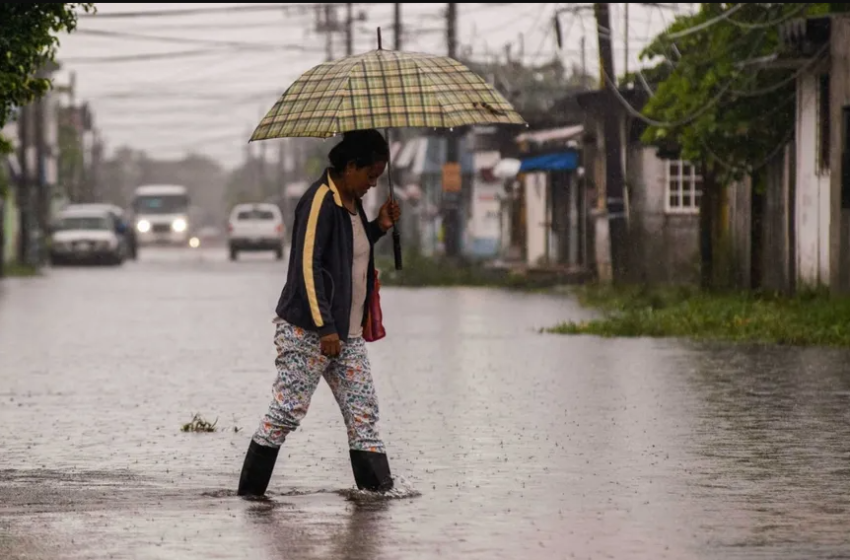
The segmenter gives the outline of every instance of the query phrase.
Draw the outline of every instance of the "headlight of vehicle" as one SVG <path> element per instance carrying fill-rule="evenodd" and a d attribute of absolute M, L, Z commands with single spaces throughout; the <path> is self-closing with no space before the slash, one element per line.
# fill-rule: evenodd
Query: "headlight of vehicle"
<path fill-rule="evenodd" d="M 172 230 L 179 233 L 186 231 L 187 227 L 187 223 L 184 219 L 178 218 L 172 222 Z"/>
<path fill-rule="evenodd" d="M 146 233 L 150 231 L 151 227 L 151 225 L 149 221 L 145 220 L 142 220 L 137 223 L 137 230 L 141 233 Z"/>

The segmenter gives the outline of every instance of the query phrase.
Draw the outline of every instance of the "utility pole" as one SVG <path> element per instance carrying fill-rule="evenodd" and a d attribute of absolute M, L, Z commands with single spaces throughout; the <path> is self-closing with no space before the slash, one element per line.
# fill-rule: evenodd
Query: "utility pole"
<path fill-rule="evenodd" d="M 347 56 L 351 56 L 354 54 L 353 47 L 353 3 L 346 3 L 346 52 Z"/>
<path fill-rule="evenodd" d="M 401 3 L 394 3 L 394 49 L 398 51 L 402 50 L 402 28 Z"/>
<path fill-rule="evenodd" d="M 33 101 L 34 108 L 35 132 L 35 151 L 36 155 L 35 172 L 35 181 L 36 187 L 34 224 L 38 233 L 38 243 L 36 249 L 36 261 L 38 265 L 43 264 L 43 256 L 47 250 L 46 234 L 49 211 L 49 199 L 46 172 L 47 172 L 46 119 L 45 109 L 47 104 L 44 97 L 40 97 Z"/>
<path fill-rule="evenodd" d="M 250 143 L 245 143 L 244 152 L 245 163 L 244 165 L 246 177 L 238 193 L 239 202 L 252 199 L 256 188 L 257 180 L 256 166 L 254 160 L 252 147 Z"/>
<path fill-rule="evenodd" d="M 458 173 L 459 163 L 459 140 L 454 130 L 448 131 L 446 159 L 443 175 L 443 221 L 445 250 L 448 258 L 457 258 L 460 254 L 460 209 L 462 198 L 462 186 L 456 183 L 462 183 L 462 170 Z M 448 54 L 449 58 L 456 58 L 457 52 L 457 3 L 447 3 L 447 32 Z M 450 174 L 454 177 L 453 184 L 448 184 L 447 178 Z"/>
<path fill-rule="evenodd" d="M 580 45 L 581 55 L 582 85 L 584 88 L 588 87 L 587 80 L 588 73 L 587 72 L 586 44 L 586 37 L 582 34 Z"/>
<path fill-rule="evenodd" d="M 279 200 L 278 205 L 283 216 L 287 216 L 288 210 L 286 196 L 286 151 L 287 141 L 282 139 L 278 145 L 277 168 L 277 172 L 276 176 L 278 191 L 277 195 Z"/>
<path fill-rule="evenodd" d="M 31 136 L 30 132 L 31 112 L 31 105 L 26 105 L 19 108 L 18 125 L 20 173 L 17 196 L 19 207 L 19 228 L 17 261 L 21 264 L 30 264 L 30 233 L 32 225 L 32 183 L 33 171 L 30 164 L 32 163 L 31 152 Z"/>
<path fill-rule="evenodd" d="M 596 20 L 603 86 L 605 97 L 610 106 L 605 112 L 604 121 L 604 141 L 606 169 L 606 180 L 607 212 L 609 223 L 610 255 L 612 270 L 612 279 L 616 284 L 625 280 L 625 261 L 627 234 L 624 198 L 624 178 L 622 156 L 622 144 L 619 115 L 622 111 L 614 110 L 619 102 L 614 93 L 616 87 L 612 48 L 609 3 L 595 3 L 593 7 Z"/>
<path fill-rule="evenodd" d="M 102 200 L 103 195 L 101 182 L 102 182 L 101 174 L 102 170 L 103 156 L 104 147 L 99 129 L 93 127 L 92 134 L 91 162 L 90 183 L 91 183 L 90 190 L 91 195 L 90 202 L 98 202 Z"/>
<path fill-rule="evenodd" d="M 624 51 L 624 65 L 623 74 L 624 76 L 628 74 L 629 64 L 629 4 L 625 2 L 624 7 L 624 37 L 623 41 Z"/>
<path fill-rule="evenodd" d="M 332 21 L 332 14 L 334 7 L 326 2 L 324 10 L 324 27 L 326 42 L 326 60 L 329 62 L 334 59 L 333 46 L 333 37 L 334 27 Z"/>

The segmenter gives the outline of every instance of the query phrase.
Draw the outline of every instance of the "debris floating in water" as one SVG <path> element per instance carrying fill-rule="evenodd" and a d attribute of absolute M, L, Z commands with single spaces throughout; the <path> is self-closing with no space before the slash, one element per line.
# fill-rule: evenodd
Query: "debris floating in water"
<path fill-rule="evenodd" d="M 181 431 L 185 432 L 208 433 L 215 432 L 218 419 L 211 423 L 206 420 L 198 413 L 196 413 L 190 422 L 183 425 Z"/>

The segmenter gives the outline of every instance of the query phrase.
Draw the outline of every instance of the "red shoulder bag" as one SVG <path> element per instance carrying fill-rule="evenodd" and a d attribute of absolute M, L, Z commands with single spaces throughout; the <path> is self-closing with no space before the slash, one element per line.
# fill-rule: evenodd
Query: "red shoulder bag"
<path fill-rule="evenodd" d="M 363 331 L 363 337 L 366 342 L 371 342 L 379 340 L 385 337 L 386 333 L 382 321 L 382 308 L 381 310 L 379 287 L 380 289 L 379 272 L 376 268 L 375 273 L 374 287 L 367 303 L 367 316 Z"/>

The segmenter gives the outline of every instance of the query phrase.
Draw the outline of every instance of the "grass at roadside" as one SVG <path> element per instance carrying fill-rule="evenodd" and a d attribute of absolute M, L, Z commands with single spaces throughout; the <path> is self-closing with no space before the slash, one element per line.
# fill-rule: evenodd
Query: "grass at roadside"
<path fill-rule="evenodd" d="M 850 298 L 832 298 L 824 292 L 807 292 L 791 297 L 762 293 L 705 293 L 690 287 L 658 288 L 632 287 L 617 287 L 593 285 L 578 288 L 575 292 L 583 305 L 603 311 L 603 318 L 579 323 L 565 322 L 546 331 L 563 334 L 589 334 L 607 337 L 670 337 L 719 340 L 802 346 L 827 346 L 850 347 Z"/>
<path fill-rule="evenodd" d="M 403 271 L 395 271 L 393 258 L 378 257 L 375 264 L 380 271 L 381 284 L 385 286 L 426 287 L 485 287 L 523 289 L 533 289 L 545 286 L 541 280 L 530 278 L 524 275 L 511 273 L 505 270 L 487 268 L 477 264 L 451 264 L 445 261 L 410 254 L 403 257 Z"/>
<path fill-rule="evenodd" d="M 3 271 L 4 276 L 12 278 L 41 276 L 41 271 L 35 267 L 14 263 L 4 265 Z"/>

